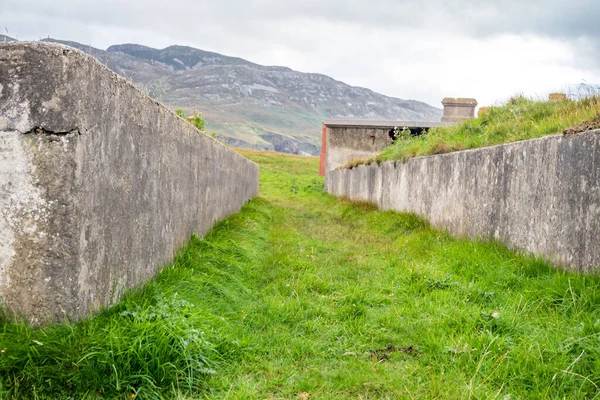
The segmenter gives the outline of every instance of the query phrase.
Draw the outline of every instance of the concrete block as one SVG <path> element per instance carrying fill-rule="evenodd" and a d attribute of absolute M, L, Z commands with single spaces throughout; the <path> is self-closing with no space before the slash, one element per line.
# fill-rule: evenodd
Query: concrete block
<path fill-rule="evenodd" d="M 562 93 L 550 93 L 549 96 L 549 101 L 563 101 L 567 99 L 567 98 L 566 94 Z"/>
<path fill-rule="evenodd" d="M 65 46 L 40 42 L 0 43 L 0 299 L 7 312 L 23 315 L 32 323 L 82 318 L 117 301 L 123 292 L 152 278 L 195 233 L 203 235 L 218 221 L 235 212 L 249 199 L 258 195 L 258 166 L 203 133 L 84 53 Z"/>
<path fill-rule="evenodd" d="M 443 115 L 441 121 L 444 122 L 460 122 L 474 118 L 477 101 L 472 98 L 444 98 L 442 102 L 444 109 Z"/>

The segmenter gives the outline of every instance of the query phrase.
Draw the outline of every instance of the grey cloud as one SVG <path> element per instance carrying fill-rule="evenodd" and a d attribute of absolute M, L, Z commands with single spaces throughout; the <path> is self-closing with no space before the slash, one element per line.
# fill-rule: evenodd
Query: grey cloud
<path fill-rule="evenodd" d="M 564 38 L 575 38 L 584 36 L 593 37 L 600 33 L 600 25 L 597 24 L 597 20 L 600 15 L 600 4 L 595 0 L 546 0 L 518 1 L 495 1 L 487 0 L 479 3 L 478 7 L 493 10 L 492 13 L 485 14 L 480 18 L 467 22 L 467 26 L 471 26 L 474 31 L 484 34 L 503 33 L 511 33 L 516 34 L 531 33 L 549 37 Z"/>
<path fill-rule="evenodd" d="M 417 0 L 409 1 L 387 0 L 275 0 L 179 1 L 167 3 L 158 0 L 130 1 L 107 0 L 99 2 L 65 0 L 57 3 L 43 0 L 4 0 L 0 6 L 0 11 L 10 11 L 16 14 L 79 21 L 106 27 L 151 28 L 158 32 L 169 31 L 182 34 L 191 32 L 201 34 L 203 27 L 226 26 L 229 32 L 263 35 L 270 33 L 268 27 L 273 23 L 302 19 L 324 19 L 332 23 L 341 22 L 384 27 L 393 31 L 404 27 L 417 27 L 442 32 L 449 31 L 482 36 L 507 33 L 512 34 L 532 33 L 549 37 L 569 38 L 586 37 L 595 38 L 600 36 L 600 24 L 596 23 L 600 15 L 600 3 L 596 0 L 532 0 L 526 1 L 504 0 Z"/>
<path fill-rule="evenodd" d="M 575 68 L 600 69 L 600 58 L 596 57 L 600 48 L 600 24 L 596 24 L 600 11 L 599 0 L 410 0 L 233 0 L 211 1 L 178 0 L 169 2 L 162 0 L 128 1 L 118 0 L 62 0 L 58 2 L 43 0 L 0 0 L 0 28 L 7 27 L 10 35 L 33 39 L 50 35 L 59 39 L 72 40 L 102 48 L 118 43 L 133 42 L 159 48 L 174 44 L 183 44 L 264 63 L 264 59 L 273 60 L 269 53 L 278 51 L 311 60 L 306 68 L 292 64 L 290 60 L 278 58 L 273 62 L 311 72 L 323 72 L 339 78 L 361 76 L 376 70 L 369 60 L 386 57 L 393 51 L 437 62 L 437 55 L 425 48 L 420 48 L 420 41 L 424 36 L 437 37 L 450 36 L 480 40 L 507 34 L 519 35 L 528 34 L 567 42 L 577 57 L 564 61 Z M 357 36 L 371 30 L 381 30 L 392 50 L 365 48 L 369 44 Z M 411 34 L 408 47 L 400 48 L 394 41 Z M 378 87 L 387 87 L 386 76 L 372 78 L 381 82 Z M 333 42 L 344 45 L 344 49 L 327 48 Z M 422 91 L 422 87 L 415 84 L 411 93 Z M 364 55 L 361 60 L 349 51 Z M 362 47 L 355 48 L 351 45 L 359 41 Z M 387 93 L 402 97 L 404 93 Z M 338 37 L 343 30 L 346 37 Z"/>

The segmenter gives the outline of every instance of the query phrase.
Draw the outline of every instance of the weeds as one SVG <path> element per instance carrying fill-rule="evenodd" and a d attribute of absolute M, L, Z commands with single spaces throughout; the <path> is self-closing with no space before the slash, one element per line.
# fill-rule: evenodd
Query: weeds
<path fill-rule="evenodd" d="M 396 141 L 382 152 L 377 158 L 382 161 L 397 160 L 406 160 L 410 158 L 451 152 L 525 140 L 561 133 L 570 127 L 581 124 L 585 121 L 593 121 L 600 109 L 600 98 L 595 91 L 592 96 L 586 96 L 578 100 L 549 101 L 536 101 L 518 96 L 512 98 L 503 106 L 490 107 L 488 113 L 472 120 L 467 121 L 456 126 L 433 128 L 427 133 L 417 137 L 408 137 Z M 350 166 L 366 164 L 367 160 L 355 160 Z M 584 129 L 596 128 L 597 124 L 591 124 Z"/>
<path fill-rule="evenodd" d="M 80 323 L 36 329 L 4 321 L 0 333 L 0 386 L 5 398 L 249 398 L 321 398 L 330 399 L 421 398 L 589 399 L 600 397 L 600 277 L 563 272 L 534 257 L 516 253 L 499 244 L 454 239 L 414 215 L 377 211 L 372 205 L 333 198 L 319 190 L 324 181 L 317 177 L 318 159 L 252 151 L 241 152 L 261 165 L 261 198 L 251 201 L 241 212 L 219 223 L 204 239 L 196 237 L 156 279 L 129 295 L 113 308 Z"/>

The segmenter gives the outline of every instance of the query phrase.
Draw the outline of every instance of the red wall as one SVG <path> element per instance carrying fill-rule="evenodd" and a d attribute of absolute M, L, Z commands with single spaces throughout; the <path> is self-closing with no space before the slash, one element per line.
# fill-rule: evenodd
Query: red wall
<path fill-rule="evenodd" d="M 325 176 L 326 158 L 326 144 L 327 132 L 327 128 L 324 123 L 322 126 L 322 150 L 320 154 L 320 160 L 319 175 L 321 176 Z"/>

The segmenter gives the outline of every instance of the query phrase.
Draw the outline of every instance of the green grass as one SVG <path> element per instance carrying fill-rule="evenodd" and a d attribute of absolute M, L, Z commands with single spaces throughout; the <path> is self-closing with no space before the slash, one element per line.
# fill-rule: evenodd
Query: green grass
<path fill-rule="evenodd" d="M 589 97 L 578 100 L 555 101 L 551 102 L 530 100 L 523 97 L 514 97 L 506 105 L 498 107 L 491 107 L 487 114 L 454 126 L 434 128 L 424 135 L 404 139 L 400 137 L 377 157 L 367 160 L 354 160 L 347 166 L 353 166 L 391 160 L 406 160 L 410 158 L 451 152 L 531 139 L 549 135 L 561 133 L 567 128 L 595 118 L 600 111 L 600 97 Z"/>
<path fill-rule="evenodd" d="M 5 398 L 135 398 L 324 399 L 442 398 L 447 399 L 580 399 L 600 397 L 600 278 L 562 272 L 531 256 L 515 253 L 499 244 L 454 239 L 411 214 L 377 211 L 371 206 L 333 198 L 322 192 L 322 178 L 317 177 L 318 160 L 274 153 L 242 151 L 261 165 L 261 198 L 251 201 L 241 212 L 220 223 L 205 239 L 195 238 L 158 277 L 108 311 L 80 323 L 34 329 L 19 323 L 3 322 L 0 332 L 0 386 Z"/>

